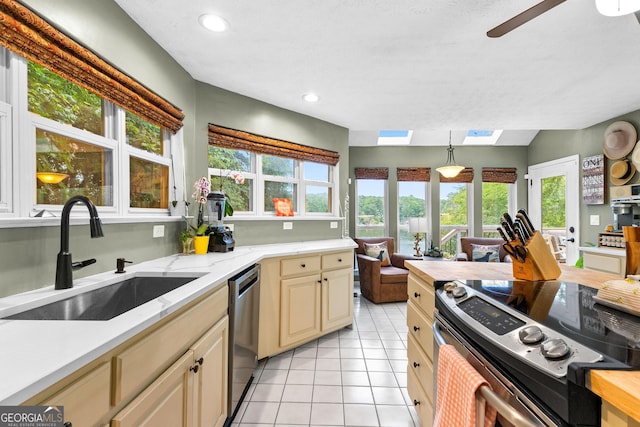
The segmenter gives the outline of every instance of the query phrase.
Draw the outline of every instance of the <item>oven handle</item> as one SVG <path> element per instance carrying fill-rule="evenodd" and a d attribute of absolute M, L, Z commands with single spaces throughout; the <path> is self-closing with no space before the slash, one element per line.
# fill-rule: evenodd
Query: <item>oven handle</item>
<path fill-rule="evenodd" d="M 479 390 L 481 395 L 486 401 L 490 405 L 509 422 L 518 427 L 538 427 L 534 424 L 529 420 L 521 415 L 516 409 L 505 401 L 495 393 L 492 389 L 487 386 L 481 386 Z M 437 321 L 434 321 L 433 326 L 434 338 L 437 345 L 439 346 L 447 344 L 447 343 L 440 330 L 440 327 Z"/>

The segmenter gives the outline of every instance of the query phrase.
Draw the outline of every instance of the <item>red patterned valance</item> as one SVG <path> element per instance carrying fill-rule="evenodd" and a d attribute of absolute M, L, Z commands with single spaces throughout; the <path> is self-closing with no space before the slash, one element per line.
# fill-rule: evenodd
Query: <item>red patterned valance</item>
<path fill-rule="evenodd" d="M 516 182 L 517 178 L 517 168 L 482 168 L 482 182 L 507 183 L 512 184 Z"/>
<path fill-rule="evenodd" d="M 397 168 L 397 180 L 400 181 L 426 182 L 430 182 L 430 168 L 418 167 L 413 168 L 407 167 Z"/>
<path fill-rule="evenodd" d="M 355 168 L 354 173 L 356 179 L 370 179 L 387 180 L 389 172 L 388 168 L 384 167 L 378 168 Z"/>
<path fill-rule="evenodd" d="M 176 107 L 138 82 L 117 69 L 91 51 L 57 29 L 26 7 L 14 0 L 0 0 L 0 45 L 45 67 L 92 92 L 141 117 L 174 133 L 182 127 L 183 113 Z"/>
<path fill-rule="evenodd" d="M 208 144 L 225 148 L 248 151 L 261 154 L 266 154 L 331 165 L 336 166 L 339 160 L 339 153 L 331 151 L 307 146 L 282 140 L 267 137 L 247 132 L 224 127 L 213 124 L 209 124 L 208 129 Z"/>
<path fill-rule="evenodd" d="M 440 174 L 440 182 L 455 183 L 469 183 L 473 182 L 474 172 L 473 168 L 465 168 L 455 177 L 451 178 L 447 178 Z"/>

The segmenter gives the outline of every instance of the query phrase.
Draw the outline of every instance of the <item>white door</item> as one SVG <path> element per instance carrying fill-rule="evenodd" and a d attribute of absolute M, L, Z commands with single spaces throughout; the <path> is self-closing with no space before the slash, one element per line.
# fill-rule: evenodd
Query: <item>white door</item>
<path fill-rule="evenodd" d="M 579 218 L 580 195 L 579 190 L 579 156 L 575 155 L 531 166 L 528 167 L 529 187 L 528 212 L 535 228 L 543 234 L 552 234 L 558 236 L 559 246 L 563 252 L 561 256 L 566 260 L 567 265 L 574 265 L 579 256 L 580 229 Z"/>

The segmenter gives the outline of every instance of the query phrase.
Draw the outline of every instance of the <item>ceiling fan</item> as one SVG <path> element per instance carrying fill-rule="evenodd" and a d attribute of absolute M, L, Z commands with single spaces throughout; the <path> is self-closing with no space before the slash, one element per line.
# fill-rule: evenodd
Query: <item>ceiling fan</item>
<path fill-rule="evenodd" d="M 564 2 L 567 0 L 544 0 L 539 3 L 519 14 L 497 26 L 487 32 L 487 37 L 494 38 L 500 37 L 518 27 Z"/>

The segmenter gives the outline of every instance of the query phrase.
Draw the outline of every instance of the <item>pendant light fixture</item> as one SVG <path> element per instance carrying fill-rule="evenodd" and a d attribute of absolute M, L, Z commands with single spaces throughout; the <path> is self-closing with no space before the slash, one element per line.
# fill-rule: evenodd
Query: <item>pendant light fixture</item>
<path fill-rule="evenodd" d="M 446 165 L 435 169 L 442 175 L 447 178 L 452 178 L 457 176 L 465 167 L 457 165 L 454 158 L 453 148 L 451 142 L 451 132 L 450 130 L 449 140 L 448 155 Z"/>
<path fill-rule="evenodd" d="M 637 0 L 595 0 L 597 10 L 603 15 L 608 16 L 620 16 L 637 12 L 640 10 L 640 2 Z"/>

